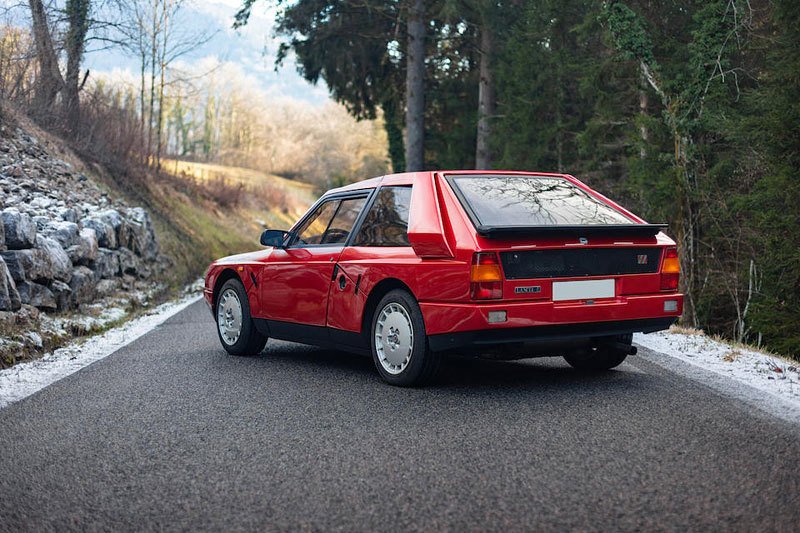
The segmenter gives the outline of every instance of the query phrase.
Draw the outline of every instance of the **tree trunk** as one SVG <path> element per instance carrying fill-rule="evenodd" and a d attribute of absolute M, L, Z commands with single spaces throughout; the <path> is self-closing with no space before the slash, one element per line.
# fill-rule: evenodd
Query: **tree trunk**
<path fill-rule="evenodd" d="M 66 38 L 67 67 L 65 80 L 64 103 L 65 116 L 67 120 L 67 130 L 74 131 L 78 128 L 80 119 L 80 108 L 79 93 L 81 88 L 80 75 L 81 65 L 85 48 L 85 41 L 88 30 L 88 17 L 90 4 L 90 0 L 67 0 L 65 9 L 69 27 Z"/>
<path fill-rule="evenodd" d="M 387 134 L 389 155 L 393 172 L 404 172 L 406 167 L 405 164 L 405 151 L 400 114 L 397 99 L 387 99 L 381 106 L 383 111 L 384 119 L 384 127 Z"/>
<path fill-rule="evenodd" d="M 142 144 L 139 149 L 139 150 L 146 145 L 145 136 L 147 130 L 145 125 L 146 109 L 146 72 L 147 62 L 145 49 L 143 43 L 140 49 L 141 68 L 140 71 L 140 131 L 139 133 Z M 147 154 L 144 154 L 144 163 L 146 163 Z"/>
<path fill-rule="evenodd" d="M 419 171 L 424 169 L 424 110 L 425 106 L 424 93 L 425 59 L 425 0 L 412 0 L 409 7 L 408 22 L 407 70 L 406 79 L 406 165 L 406 171 Z"/>
<path fill-rule="evenodd" d="M 675 138 L 675 158 L 677 174 L 678 222 L 675 233 L 679 249 L 679 256 L 681 264 L 681 278 L 682 291 L 685 295 L 683 317 L 690 327 L 698 327 L 697 309 L 695 299 L 697 292 L 697 274 L 698 270 L 696 250 L 698 233 L 692 174 L 694 170 L 688 156 L 690 140 L 687 136 L 680 133 L 676 129 L 674 134 Z"/>
<path fill-rule="evenodd" d="M 647 91 L 647 81 L 645 78 L 644 74 L 640 74 L 639 93 L 639 102 L 640 122 L 639 129 L 641 144 L 639 153 L 640 159 L 645 159 L 647 156 L 647 146 L 649 142 L 649 132 L 645 120 L 647 116 L 649 104 L 649 99 Z"/>
<path fill-rule="evenodd" d="M 32 19 L 32 23 L 36 52 L 40 68 L 39 79 L 36 86 L 34 103 L 37 111 L 42 116 L 47 116 L 52 112 L 56 97 L 62 89 L 64 82 L 60 71 L 56 54 L 53 45 L 46 14 L 42 0 L 29 0 Z"/>
<path fill-rule="evenodd" d="M 165 84 L 166 62 L 167 46 L 169 39 L 168 30 L 169 32 L 169 18 L 170 0 L 164 0 L 164 8 L 162 22 L 162 33 L 163 37 L 161 45 L 159 60 L 160 73 L 159 92 L 159 103 L 157 123 L 156 162 L 156 169 L 160 171 L 161 165 L 162 141 Z"/>
<path fill-rule="evenodd" d="M 146 159 L 147 165 L 151 164 L 153 133 L 153 118 L 155 110 L 156 72 L 156 63 L 158 55 L 158 38 L 160 31 L 160 25 L 158 17 L 158 8 L 161 2 L 160 0 L 156 0 L 153 4 L 153 8 L 151 45 L 150 91 L 147 140 Z"/>
<path fill-rule="evenodd" d="M 492 165 L 491 149 L 490 145 L 491 135 L 491 121 L 496 113 L 495 83 L 492 71 L 493 47 L 494 37 L 489 23 L 484 20 L 481 29 L 480 62 L 479 99 L 475 169 L 490 169 Z"/>

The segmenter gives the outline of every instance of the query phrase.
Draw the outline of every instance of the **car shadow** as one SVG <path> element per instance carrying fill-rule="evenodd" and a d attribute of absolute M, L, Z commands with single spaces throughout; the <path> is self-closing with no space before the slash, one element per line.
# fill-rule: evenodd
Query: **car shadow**
<path fill-rule="evenodd" d="M 537 358 L 509 361 L 485 359 L 474 357 L 447 355 L 437 376 L 425 389 L 456 390 L 464 388 L 473 390 L 484 387 L 491 389 L 559 388 L 565 386 L 595 388 L 609 387 L 613 388 L 646 386 L 647 382 L 653 378 L 627 364 L 609 371 L 591 373 L 574 370 L 560 357 Z M 254 359 L 265 365 L 279 363 L 287 371 L 296 370 L 322 372 L 339 375 L 342 379 L 356 378 L 382 384 L 370 357 L 349 352 L 286 342 L 268 346 L 264 352 Z"/>

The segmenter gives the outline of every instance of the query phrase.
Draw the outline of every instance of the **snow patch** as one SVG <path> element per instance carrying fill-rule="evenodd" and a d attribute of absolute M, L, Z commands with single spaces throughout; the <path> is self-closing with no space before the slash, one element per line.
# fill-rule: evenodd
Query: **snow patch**
<path fill-rule="evenodd" d="M 102 359 L 147 333 L 166 320 L 200 299 L 196 293 L 174 301 L 158 306 L 145 315 L 130 321 L 121 326 L 82 341 L 77 341 L 54 351 L 37 360 L 21 363 L 0 371 L 0 408 L 25 398 L 47 386 L 76 372 L 94 362 Z M 112 308 L 106 311 L 101 323 L 107 323 L 125 316 L 124 310 Z"/>
<path fill-rule="evenodd" d="M 790 403 L 795 411 L 800 410 L 800 363 L 787 360 L 757 351 L 732 345 L 712 339 L 703 334 L 689 334 L 672 331 L 666 331 L 650 334 L 635 334 L 633 339 L 635 343 L 656 352 L 670 356 L 689 364 L 731 379 L 767 393 L 759 395 L 763 403 L 772 400 L 782 400 Z"/>

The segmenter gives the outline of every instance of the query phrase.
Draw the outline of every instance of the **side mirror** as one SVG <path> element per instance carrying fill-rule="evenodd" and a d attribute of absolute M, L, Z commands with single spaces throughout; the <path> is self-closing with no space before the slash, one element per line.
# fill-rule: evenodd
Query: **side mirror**
<path fill-rule="evenodd" d="M 282 230 L 271 230 L 267 229 L 261 234 L 260 241 L 261 245 L 279 248 L 283 248 L 286 240 L 290 233 Z"/>

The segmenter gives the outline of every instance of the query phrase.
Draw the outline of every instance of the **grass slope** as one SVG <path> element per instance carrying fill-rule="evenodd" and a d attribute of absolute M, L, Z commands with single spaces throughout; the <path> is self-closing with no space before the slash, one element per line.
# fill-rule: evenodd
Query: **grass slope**
<path fill-rule="evenodd" d="M 259 249 L 259 237 L 264 228 L 287 229 L 306 211 L 315 198 L 314 188 L 310 185 L 247 169 L 213 164 L 166 160 L 162 168 L 162 173 L 158 178 L 150 176 L 143 180 L 125 181 L 106 172 L 97 172 L 102 183 L 114 193 L 127 197 L 131 204 L 143 205 L 151 211 L 162 251 L 173 262 L 166 282 L 177 288 L 201 275 L 214 258 Z M 235 198 L 228 198 L 232 190 Z"/>

